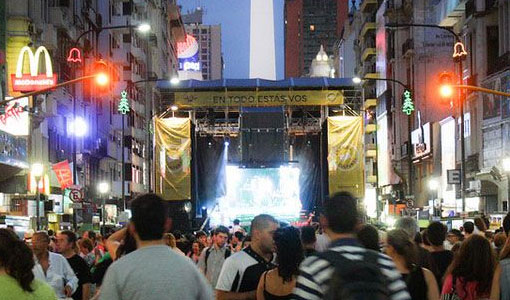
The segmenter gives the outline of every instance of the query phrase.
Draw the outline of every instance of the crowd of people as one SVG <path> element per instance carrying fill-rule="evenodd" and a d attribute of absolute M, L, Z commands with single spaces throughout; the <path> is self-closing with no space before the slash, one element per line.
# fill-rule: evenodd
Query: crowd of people
<path fill-rule="evenodd" d="M 88 231 L 78 234 L 72 231 L 51 232 L 39 231 L 21 241 L 12 229 L 0 229 L 0 299 L 73 299 L 78 300 L 109 299 L 254 299 L 261 300 L 284 299 L 373 299 L 412 300 L 459 299 L 467 300 L 486 299 L 510 299 L 510 219 L 510 215 L 505 218 L 501 229 L 490 233 L 486 220 L 480 218 L 464 223 L 461 230 L 449 230 L 441 222 L 432 222 L 420 231 L 415 218 L 403 217 L 397 220 L 394 230 L 383 231 L 369 224 L 362 224 L 356 199 L 347 193 L 338 193 L 326 200 L 319 215 L 319 222 L 298 228 L 282 224 L 270 215 L 264 214 L 254 217 L 247 233 L 237 219 L 232 226 L 218 226 L 209 233 L 202 231 L 187 233 L 172 230 L 172 224 L 165 201 L 155 194 L 141 195 L 131 203 L 132 217 L 128 226 L 104 236 Z"/>

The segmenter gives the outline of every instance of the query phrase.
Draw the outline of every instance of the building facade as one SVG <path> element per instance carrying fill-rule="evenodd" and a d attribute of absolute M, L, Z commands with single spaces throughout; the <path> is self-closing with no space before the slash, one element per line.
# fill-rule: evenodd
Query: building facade
<path fill-rule="evenodd" d="M 284 9 L 285 35 L 285 77 L 301 77 L 309 75 L 310 68 L 312 61 L 315 57 L 320 46 L 323 46 L 325 51 L 329 53 L 333 53 L 335 43 L 342 34 L 343 26 L 348 14 L 348 1 L 342 0 L 286 0 Z"/>
<path fill-rule="evenodd" d="M 71 202 L 69 195 L 71 189 L 79 190 L 84 204 L 75 211 L 75 222 L 91 224 L 104 196 L 99 194 L 97 187 L 100 182 L 108 183 L 107 203 L 116 204 L 123 210 L 122 191 L 126 202 L 137 194 L 151 190 L 150 170 L 152 163 L 150 127 L 152 117 L 159 109 L 159 97 L 149 80 L 169 78 L 177 72 L 176 42 L 185 36 L 178 6 L 172 1 L 134 1 L 128 2 L 113 0 L 96 2 L 95 1 L 44 1 L 39 5 L 31 5 L 31 1 L 2 2 L 0 13 L 5 9 L 5 44 L 5 53 L 1 48 L 0 63 L 6 64 L 1 81 L 6 83 L 5 96 L 17 96 L 22 94 L 13 90 L 11 76 L 17 72 L 20 51 L 26 45 L 34 51 L 42 45 L 47 49 L 54 73 L 59 83 L 89 74 L 95 61 L 102 59 L 107 63 L 111 78 L 110 88 L 101 94 L 91 81 L 84 81 L 29 98 L 27 105 L 27 134 L 0 129 L 0 146 L 5 150 L 1 156 L 2 170 L 8 170 L 0 180 L 0 215 L 14 215 L 29 218 L 35 215 L 35 180 L 30 173 L 30 166 L 35 163 L 42 163 L 44 167 L 42 197 L 46 205 L 41 205 L 41 216 L 47 216 L 44 222 L 51 226 L 61 221 L 70 222 Z M 64 190 L 54 169 L 56 164 L 67 160 L 74 178 L 74 186 Z M 126 115 L 119 114 L 118 107 L 121 94 L 125 89 L 130 106 L 130 112 Z M 144 34 L 136 30 L 136 26 L 144 22 L 150 22 L 151 31 Z M 83 120 L 80 124 L 87 128 L 82 136 L 75 136 L 78 129 L 73 125 L 77 119 Z M 30 67 L 29 56 L 25 54 L 21 72 L 26 73 Z M 41 73 L 49 71 L 47 66 L 38 68 Z M 74 47 L 79 48 L 70 57 L 70 50 Z M 124 171 L 125 177 L 124 189 L 121 178 Z M 124 120 L 124 136 L 121 134 Z M 4 119 L 11 115 L 3 113 Z"/>
<path fill-rule="evenodd" d="M 203 80 L 217 80 L 223 78 L 223 62 L 221 44 L 221 25 L 207 25 L 203 24 L 203 17 L 204 11 L 200 8 L 198 8 L 194 11 L 183 15 L 182 19 L 185 26 L 186 33 L 194 37 L 199 46 L 198 51 L 201 72 Z"/>

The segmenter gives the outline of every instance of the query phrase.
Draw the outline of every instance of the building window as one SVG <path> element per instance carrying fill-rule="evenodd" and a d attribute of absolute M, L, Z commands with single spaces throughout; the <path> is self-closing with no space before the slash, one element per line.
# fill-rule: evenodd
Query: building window
<path fill-rule="evenodd" d="M 201 58 L 203 60 L 207 60 L 207 55 L 202 55 Z"/>
<path fill-rule="evenodd" d="M 193 29 L 192 31 L 193 35 L 198 35 L 199 34 L 199 30 L 197 29 Z"/>
<path fill-rule="evenodd" d="M 207 48 L 202 48 L 201 51 L 202 54 L 207 54 L 208 53 L 207 49 L 208 50 Z"/>
<path fill-rule="evenodd" d="M 208 30 L 207 32 L 207 29 L 201 29 L 201 33 L 203 34 L 207 34 Z"/>

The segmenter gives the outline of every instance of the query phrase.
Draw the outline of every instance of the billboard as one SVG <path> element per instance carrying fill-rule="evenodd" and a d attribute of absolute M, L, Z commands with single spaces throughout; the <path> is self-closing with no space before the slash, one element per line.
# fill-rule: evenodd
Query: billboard
<path fill-rule="evenodd" d="M 187 34 L 184 42 L 179 42 L 177 45 L 178 53 L 179 71 L 201 71 L 201 65 L 199 59 L 199 47 L 198 43 L 195 38 L 191 35 Z"/>
<path fill-rule="evenodd" d="M 386 68 L 387 64 L 386 60 L 387 54 L 387 47 L 386 40 L 387 42 L 385 22 L 386 3 L 382 4 L 376 14 L 376 72 L 383 78 L 387 78 L 387 70 Z M 379 97 L 387 90 L 387 82 L 383 80 L 378 80 L 380 81 L 376 81 L 376 96 Z"/>
<path fill-rule="evenodd" d="M 5 110 L 0 116 L 0 131 L 8 133 L 15 136 L 28 136 L 29 132 L 29 112 L 24 108 L 28 107 L 29 102 L 28 97 L 24 97 L 19 99 L 11 101 L 6 105 Z M 10 97 L 6 97 L 6 101 L 12 98 Z"/>

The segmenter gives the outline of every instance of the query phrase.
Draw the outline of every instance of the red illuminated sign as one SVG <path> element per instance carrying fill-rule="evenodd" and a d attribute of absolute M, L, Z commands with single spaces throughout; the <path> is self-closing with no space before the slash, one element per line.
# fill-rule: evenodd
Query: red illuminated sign
<path fill-rule="evenodd" d="M 67 62 L 77 63 L 81 63 L 82 61 L 81 57 L 81 53 L 80 49 L 79 49 L 75 47 L 75 48 L 70 49 L 69 54 L 67 60 Z"/>
<path fill-rule="evenodd" d="M 49 53 L 45 47 L 41 46 L 33 53 L 30 47 L 24 46 L 21 50 L 18 57 L 16 72 L 15 74 L 11 74 L 12 87 L 14 92 L 28 92 L 35 91 L 51 87 L 57 84 L 57 75 L 53 73 L 51 59 Z M 23 72 L 23 64 L 25 53 L 28 53 L 30 73 L 25 75 Z M 39 64 L 41 54 L 44 54 L 45 70 L 45 74 L 38 74 Z"/>

